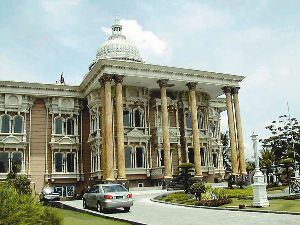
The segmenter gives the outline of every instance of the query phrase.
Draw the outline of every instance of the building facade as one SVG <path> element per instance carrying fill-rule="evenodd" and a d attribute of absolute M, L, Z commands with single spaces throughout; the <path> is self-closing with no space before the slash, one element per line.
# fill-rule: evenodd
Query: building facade
<path fill-rule="evenodd" d="M 122 27 L 117 19 L 112 27 L 112 34 L 99 50 L 80 86 L 71 86 L 63 84 L 47 84 L 5 81 L 0 81 L 0 179 L 5 179 L 8 173 L 14 168 L 18 173 L 27 175 L 31 180 L 33 187 L 37 193 L 47 184 L 53 184 L 63 197 L 68 197 L 88 186 L 98 182 L 119 182 L 128 181 L 130 187 L 156 186 L 162 185 L 162 181 L 178 175 L 178 164 L 185 162 L 195 163 L 195 176 L 202 177 L 209 182 L 213 182 L 215 178 L 224 178 L 225 170 L 223 165 L 222 146 L 220 136 L 220 112 L 227 110 L 230 135 L 232 170 L 233 175 L 245 174 L 245 166 L 240 112 L 238 98 L 239 83 L 245 78 L 241 76 L 148 64 L 143 61 L 136 47 L 128 41 L 122 33 Z M 217 98 L 225 92 L 226 98 Z"/>

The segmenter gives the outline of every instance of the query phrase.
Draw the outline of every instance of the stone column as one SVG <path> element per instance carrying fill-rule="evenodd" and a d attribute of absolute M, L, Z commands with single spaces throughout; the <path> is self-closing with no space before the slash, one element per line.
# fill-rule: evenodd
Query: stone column
<path fill-rule="evenodd" d="M 105 85 L 104 85 L 105 83 L 103 78 L 102 78 L 98 80 L 101 84 L 101 135 L 102 139 L 101 148 L 101 163 L 102 175 L 103 179 L 106 179 L 106 158 L 105 151 L 106 153 L 105 144 Z"/>
<path fill-rule="evenodd" d="M 240 173 L 243 174 L 247 174 L 246 169 L 245 158 L 244 151 L 244 147 L 242 130 L 241 119 L 239 103 L 238 94 L 239 87 L 234 87 L 233 89 L 232 87 L 232 92 L 234 104 L 235 113 L 236 125 L 237 135 L 238 143 L 239 159 Z"/>
<path fill-rule="evenodd" d="M 124 138 L 123 114 L 123 105 L 122 88 L 123 76 L 114 76 L 115 84 L 116 98 L 115 96 L 116 101 L 115 106 L 116 104 L 116 120 L 115 118 L 116 123 L 117 139 L 117 144 L 116 148 L 118 176 L 118 180 L 122 180 L 126 179 L 125 162 Z"/>
<path fill-rule="evenodd" d="M 231 89 L 230 87 L 224 87 L 223 89 L 224 93 L 226 96 L 226 103 L 228 119 L 229 130 L 230 140 L 231 157 L 232 169 L 232 175 L 238 175 L 238 162 L 237 153 L 236 136 L 234 118 L 232 106 L 232 102 Z"/>
<path fill-rule="evenodd" d="M 200 149 L 199 130 L 198 126 L 197 109 L 196 99 L 195 90 L 197 83 L 193 83 L 191 82 L 187 84 L 187 85 L 189 89 L 190 103 L 191 111 L 192 123 L 193 143 L 194 152 L 195 172 L 195 177 L 202 177 L 202 171 L 201 162 Z"/>
<path fill-rule="evenodd" d="M 104 100 L 105 108 L 105 136 L 104 134 L 105 140 L 105 154 L 106 174 L 106 181 L 110 181 L 114 180 L 114 154 L 113 149 L 112 128 L 112 109 L 111 90 L 111 86 L 112 76 L 110 75 L 103 75 L 104 83 L 104 87 L 105 97 L 104 95 L 105 101 Z"/>
<path fill-rule="evenodd" d="M 166 79 L 161 79 L 163 80 L 159 80 L 158 83 L 160 87 L 161 97 L 161 102 L 162 120 L 163 140 L 164 160 L 165 174 L 164 178 L 166 179 L 170 179 L 172 178 L 171 167 L 170 151 L 169 132 L 169 125 L 168 112 L 167 101 L 166 88 L 168 80 Z"/>

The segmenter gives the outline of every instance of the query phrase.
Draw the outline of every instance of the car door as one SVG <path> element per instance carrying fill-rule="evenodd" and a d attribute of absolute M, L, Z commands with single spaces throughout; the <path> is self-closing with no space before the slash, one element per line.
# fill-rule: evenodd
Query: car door
<path fill-rule="evenodd" d="M 90 199 L 92 206 L 96 208 L 97 206 L 97 197 L 99 194 L 99 186 L 95 186 L 93 189 L 93 193 L 91 193 L 91 201 Z"/>

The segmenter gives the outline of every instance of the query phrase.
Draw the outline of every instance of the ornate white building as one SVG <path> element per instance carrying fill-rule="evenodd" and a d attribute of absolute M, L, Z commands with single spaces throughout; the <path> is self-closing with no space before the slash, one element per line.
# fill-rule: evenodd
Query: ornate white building
<path fill-rule="evenodd" d="M 117 19 L 112 27 L 112 34 L 97 52 L 96 56 L 82 82 L 78 87 L 61 84 L 47 84 L 5 81 L 0 81 L 0 179 L 5 179 L 8 172 L 14 168 L 21 174 L 26 174 L 31 180 L 33 186 L 38 193 L 47 182 L 53 184 L 62 196 L 70 196 L 87 186 L 97 182 L 129 181 L 130 187 L 152 186 L 160 185 L 163 180 L 178 175 L 178 164 L 185 162 L 195 163 L 195 175 L 199 177 L 203 176 L 206 181 L 213 182 L 215 178 L 222 178 L 225 171 L 223 165 L 222 146 L 220 138 L 220 113 L 227 109 L 230 134 L 233 174 L 241 174 L 245 172 L 243 143 L 238 98 L 238 86 L 244 77 L 220 73 L 148 64 L 143 61 L 137 48 L 126 39 L 122 32 L 122 27 Z M 219 98 L 224 92 L 227 99 Z"/>

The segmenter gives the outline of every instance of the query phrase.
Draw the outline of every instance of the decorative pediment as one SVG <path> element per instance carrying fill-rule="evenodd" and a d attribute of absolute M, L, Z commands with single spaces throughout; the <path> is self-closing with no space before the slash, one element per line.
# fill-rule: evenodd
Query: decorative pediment
<path fill-rule="evenodd" d="M 21 142 L 18 138 L 12 135 L 8 135 L 10 136 L 5 137 L 1 142 L 5 144 L 20 144 Z"/>
<path fill-rule="evenodd" d="M 68 137 L 63 137 L 59 139 L 59 141 L 58 139 L 56 143 L 62 145 L 75 145 L 76 143 L 72 138 Z"/>
<path fill-rule="evenodd" d="M 143 132 L 142 132 L 136 128 L 134 128 L 134 129 L 128 132 L 127 135 L 128 137 L 132 137 L 141 138 L 145 136 Z"/>

